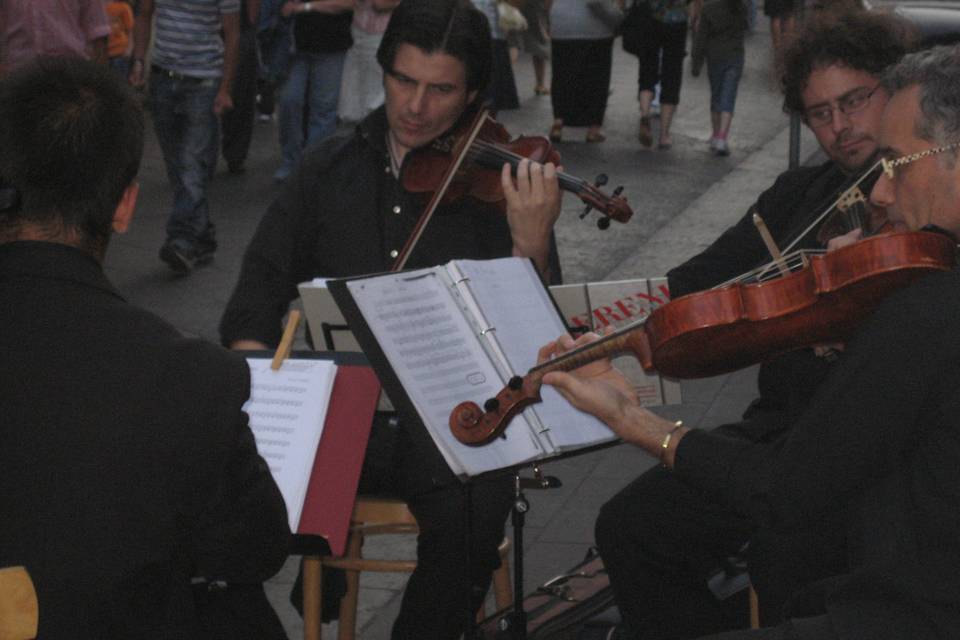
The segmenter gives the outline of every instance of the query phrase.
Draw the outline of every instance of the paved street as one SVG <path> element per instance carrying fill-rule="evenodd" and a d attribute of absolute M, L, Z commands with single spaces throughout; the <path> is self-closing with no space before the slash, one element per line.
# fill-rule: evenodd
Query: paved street
<path fill-rule="evenodd" d="M 636 215 L 629 223 L 601 231 L 590 221 L 579 221 L 580 201 L 567 194 L 557 232 L 565 282 L 577 282 L 659 275 L 701 249 L 741 215 L 764 187 L 786 166 L 788 120 L 782 113 L 771 70 L 769 36 L 763 23 L 748 41 L 747 67 L 741 85 L 731 136 L 732 155 L 720 159 L 709 154 L 709 94 L 706 77 L 692 78 L 687 71 L 673 133 L 673 149 L 667 152 L 641 149 L 637 141 L 636 60 L 616 47 L 612 88 L 605 124 L 606 143 L 584 144 L 585 129 L 566 129 L 560 147 L 566 172 L 590 179 L 602 172 L 610 175 L 608 189 L 622 184 Z M 222 163 L 209 196 L 221 246 L 214 263 L 185 278 L 174 277 L 158 259 L 170 193 L 157 143 L 151 130 L 141 177 L 141 200 L 132 232 L 113 241 L 107 261 L 108 274 L 130 301 L 156 312 L 187 333 L 217 341 L 217 322 L 237 277 L 243 251 L 262 213 L 279 191 L 271 177 L 279 159 L 275 124 L 258 124 L 246 174 L 230 176 Z M 563 488 L 527 494 L 531 504 L 525 531 L 526 590 L 577 562 L 593 542 L 593 523 L 600 504 L 654 462 L 626 445 L 611 449 L 547 465 L 545 471 L 562 479 Z M 738 416 L 755 391 L 752 369 L 737 374 L 683 384 L 684 404 L 662 410 L 692 426 L 712 426 Z M 360 637 L 373 640 L 385 639 L 398 606 L 405 575 L 362 576 Z M 512 134 L 545 134 L 551 123 L 550 97 L 534 97 L 531 61 L 522 55 L 515 68 L 522 109 L 502 114 L 502 121 Z M 270 585 L 270 592 L 292 638 L 302 636 L 302 622 L 285 600 L 297 568 L 294 560 Z M 386 544 L 389 553 L 412 555 L 413 540 L 408 538 Z M 802 158 L 814 149 L 812 138 L 804 137 Z"/>

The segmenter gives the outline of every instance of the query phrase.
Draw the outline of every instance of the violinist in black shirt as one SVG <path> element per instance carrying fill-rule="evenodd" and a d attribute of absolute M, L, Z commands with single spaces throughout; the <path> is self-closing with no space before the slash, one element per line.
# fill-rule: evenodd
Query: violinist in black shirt
<path fill-rule="evenodd" d="M 377 55 L 384 72 L 385 104 L 348 135 L 331 138 L 309 151 L 261 222 L 247 250 L 238 283 L 220 323 L 222 343 L 237 349 L 272 347 L 280 340 L 282 318 L 297 293 L 296 284 L 318 276 L 341 277 L 389 270 L 426 205 L 427 197 L 406 192 L 396 178 L 409 153 L 451 130 L 483 95 L 490 73 L 490 29 L 485 17 L 465 0 L 404 0 L 394 11 Z M 499 559 L 497 552 L 513 497 L 509 478 L 474 483 L 470 565 L 465 554 L 463 491 L 421 423 L 400 423 L 395 415 L 379 413 L 375 420 L 360 483 L 361 493 L 398 495 L 406 500 L 419 525 L 418 564 L 406 587 L 401 610 L 393 629 L 393 638 L 458 638 L 471 612 L 481 603 Z M 455 259 L 487 259 L 514 255 L 532 258 L 546 283 L 560 282 L 560 268 L 552 229 L 560 209 L 560 193 L 555 166 L 522 161 L 513 180 L 506 171 L 500 176 L 507 204 L 505 216 L 493 205 L 467 197 L 440 206 L 406 264 L 409 268 L 431 266 Z"/>

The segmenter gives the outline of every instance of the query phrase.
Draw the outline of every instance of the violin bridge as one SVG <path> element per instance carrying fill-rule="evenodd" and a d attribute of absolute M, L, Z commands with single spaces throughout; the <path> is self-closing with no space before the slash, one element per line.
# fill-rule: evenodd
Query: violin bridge
<path fill-rule="evenodd" d="M 859 203 L 866 203 L 866 198 L 863 192 L 856 186 L 854 186 L 839 197 L 836 203 L 836 207 L 841 211 L 846 212 L 851 207 Z"/>

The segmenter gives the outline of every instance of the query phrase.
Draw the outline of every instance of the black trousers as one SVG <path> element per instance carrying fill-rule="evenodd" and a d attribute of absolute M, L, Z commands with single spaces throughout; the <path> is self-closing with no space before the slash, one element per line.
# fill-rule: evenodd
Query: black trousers
<path fill-rule="evenodd" d="M 702 638 L 700 640 L 837 640 L 838 637 L 826 615 L 790 620 L 774 627 L 753 630 L 749 629 L 727 632 Z"/>
<path fill-rule="evenodd" d="M 255 29 L 248 28 L 241 31 L 238 66 L 231 94 L 233 102 L 233 109 L 225 112 L 221 118 L 221 145 L 223 157 L 231 168 L 242 167 L 247 157 L 252 138 L 257 88 L 258 66 L 257 46 Z"/>
<path fill-rule="evenodd" d="M 748 607 L 744 596 L 719 600 L 707 586 L 708 579 L 732 556 L 740 556 L 749 541 L 747 558 L 750 578 L 760 600 L 761 624 L 768 626 L 782 623 L 791 597 L 803 586 L 846 570 L 841 514 L 830 514 L 799 529 L 788 531 L 758 529 L 752 522 L 723 505 L 715 496 L 686 485 L 668 470 L 656 466 L 628 485 L 602 507 L 596 525 L 595 538 L 609 574 L 627 638 L 686 639 L 746 627 Z M 771 434 L 782 434 L 782 416 L 774 413 L 739 423 L 718 427 L 716 432 L 729 437 L 746 438 L 756 442 L 766 441 Z"/>
<path fill-rule="evenodd" d="M 669 639 L 694 638 L 710 633 L 743 627 L 749 618 L 745 598 L 732 597 L 724 601 L 718 600 L 707 586 L 707 580 L 724 558 L 738 554 L 750 536 L 751 527 L 747 520 L 733 514 L 706 495 L 684 485 L 668 470 L 656 466 L 628 485 L 602 507 L 595 528 L 596 541 L 609 574 L 627 637 Z"/>
<path fill-rule="evenodd" d="M 641 47 L 638 57 L 639 62 L 638 73 L 638 87 L 640 91 L 653 91 L 657 82 L 661 84 L 660 103 L 678 105 L 683 74 L 683 62 L 686 52 L 687 22 L 668 24 L 659 22 L 651 17 L 644 22 L 643 31 L 640 42 Z"/>
<path fill-rule="evenodd" d="M 388 414 L 378 413 L 375 418 L 366 452 L 358 490 L 360 494 L 403 498 L 418 522 L 417 567 L 410 577 L 404 592 L 400 611 L 392 629 L 391 640 L 455 640 L 463 634 L 487 593 L 493 572 L 500 564 L 498 548 L 504 536 L 506 520 L 513 503 L 513 485 L 511 476 L 506 475 L 475 481 L 466 486 L 457 482 L 425 490 L 412 491 L 403 487 L 404 468 L 420 464 L 401 443 L 400 429 Z"/>

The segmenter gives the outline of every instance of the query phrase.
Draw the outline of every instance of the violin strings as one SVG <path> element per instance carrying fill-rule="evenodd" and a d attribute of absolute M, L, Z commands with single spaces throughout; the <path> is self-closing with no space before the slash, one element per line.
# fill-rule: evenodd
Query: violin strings
<path fill-rule="evenodd" d="M 843 191 L 821 214 L 816 217 L 808 227 L 803 230 L 784 248 L 784 252 L 790 251 L 804 238 L 825 218 L 836 208 L 838 202 L 852 190 L 859 187 L 860 184 L 870 176 L 881 169 L 883 160 L 879 160 L 859 177 L 853 185 Z"/>
<path fill-rule="evenodd" d="M 475 160 L 495 162 L 499 164 L 508 163 L 515 168 L 523 157 L 510 151 L 484 141 L 476 140 L 468 152 L 468 157 Z M 558 178 L 562 186 L 571 192 L 578 193 L 584 189 L 585 181 L 562 172 L 558 172 Z"/>
<path fill-rule="evenodd" d="M 781 277 L 779 261 L 773 261 L 757 267 L 747 272 L 713 287 L 717 289 L 734 284 L 746 284 L 770 281 Z M 782 263 L 787 267 L 788 271 L 793 272 L 803 268 L 806 264 L 808 256 L 822 254 L 824 250 L 806 250 L 795 250 L 782 256 Z"/>

